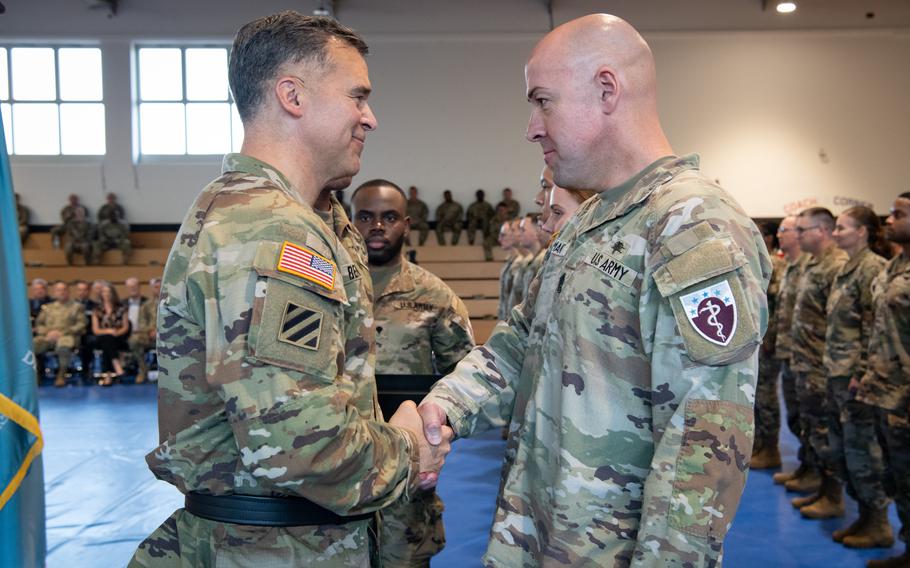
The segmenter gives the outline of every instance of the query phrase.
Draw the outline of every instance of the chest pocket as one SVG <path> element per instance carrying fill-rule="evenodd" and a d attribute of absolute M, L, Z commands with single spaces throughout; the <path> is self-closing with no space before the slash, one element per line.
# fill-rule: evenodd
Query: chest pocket
<path fill-rule="evenodd" d="M 257 275 L 247 349 L 247 358 L 253 361 L 297 371 L 331 382 L 338 376 L 344 348 L 343 311 L 347 299 L 339 281 L 340 275 L 336 274 L 333 288 L 329 289 L 305 279 L 277 270 L 279 247 L 276 243 L 264 243 L 259 246 L 254 264 Z"/>

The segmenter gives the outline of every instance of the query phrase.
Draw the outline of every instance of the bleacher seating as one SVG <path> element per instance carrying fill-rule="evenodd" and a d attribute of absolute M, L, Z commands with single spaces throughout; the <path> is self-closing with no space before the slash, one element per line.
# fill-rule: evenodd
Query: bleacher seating
<path fill-rule="evenodd" d="M 76 255 L 76 265 L 68 266 L 62 250 L 52 249 L 50 233 L 33 233 L 27 241 L 23 251 L 27 279 L 43 278 L 49 281 L 60 279 L 68 281 L 83 279 L 88 281 L 103 279 L 112 282 L 120 294 L 125 293 L 124 282 L 126 278 L 134 276 L 142 280 L 142 294 L 148 295 L 148 279 L 161 276 L 172 244 L 176 236 L 176 231 L 132 232 L 133 252 L 129 263 L 125 268 L 121 263 L 121 252 L 116 250 L 104 252 L 99 265 L 85 266 L 80 255 Z M 500 249 L 494 249 L 494 260 L 486 263 L 481 245 L 440 246 L 429 244 L 422 247 L 406 248 L 405 252 L 414 251 L 418 263 L 447 282 L 464 301 L 471 315 L 476 340 L 480 343 L 485 341 L 495 325 L 499 291 L 499 275 L 505 255 Z"/>

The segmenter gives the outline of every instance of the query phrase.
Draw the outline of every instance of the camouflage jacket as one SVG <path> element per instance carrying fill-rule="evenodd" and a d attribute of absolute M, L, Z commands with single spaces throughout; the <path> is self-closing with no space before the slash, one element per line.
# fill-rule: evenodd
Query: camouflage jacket
<path fill-rule="evenodd" d="M 889 261 L 872 282 L 872 292 L 874 311 L 874 323 L 868 350 L 869 360 L 867 371 L 862 380 L 864 401 L 882 408 L 900 413 L 905 417 L 910 410 L 910 259 L 904 252 Z"/>
<path fill-rule="evenodd" d="M 55 301 L 42 305 L 35 321 L 34 329 L 36 336 L 44 336 L 51 331 L 60 331 L 62 335 L 77 339 L 86 331 L 87 325 L 82 305 L 74 301 L 63 302 Z"/>
<path fill-rule="evenodd" d="M 328 228 L 299 197 L 282 174 L 267 164 L 237 153 L 225 156 L 222 175 L 202 190 L 184 220 L 165 267 L 158 318 L 160 445 L 146 457 L 152 473 L 182 490 L 214 494 L 301 495 L 339 514 L 367 512 L 389 504 L 407 491 L 416 490 L 418 465 L 414 435 L 373 419 L 373 397 L 360 396 L 371 389 L 357 384 L 345 371 L 345 322 L 352 317 L 352 305 L 338 269 L 353 262 Z M 361 531 L 365 521 L 344 526 Z"/>
<path fill-rule="evenodd" d="M 147 336 L 149 332 L 156 329 L 157 322 L 158 306 L 159 302 L 154 298 L 152 298 L 141 305 L 138 318 L 138 324 L 135 333 L 143 334 Z"/>
<path fill-rule="evenodd" d="M 757 350 L 768 319 L 765 291 L 771 274 L 770 258 L 758 229 L 730 196 L 698 171 L 698 157 L 662 159 L 625 184 L 586 201 L 551 245 L 527 300 L 498 325 L 485 345 L 474 349 L 424 400 L 441 405 L 459 436 L 470 436 L 489 428 L 511 424 L 497 509 L 484 561 L 486 566 L 712 566 L 720 562 L 723 539 L 733 519 L 744 485 L 752 446 L 754 390 L 757 374 Z"/>
<path fill-rule="evenodd" d="M 399 270 L 392 278 L 381 296 L 375 302 L 375 323 L 377 331 L 377 373 L 388 374 L 425 374 L 448 373 L 474 346 L 474 342 L 469 313 L 461 299 L 439 278 L 422 268 L 402 259 Z"/>
<path fill-rule="evenodd" d="M 846 263 L 836 276 L 827 303 L 827 325 L 825 339 L 824 365 L 828 377 L 854 377 L 861 378 L 865 372 L 867 361 L 867 350 L 872 330 L 873 314 L 871 282 L 881 271 L 886 261 L 866 247 Z"/>
<path fill-rule="evenodd" d="M 501 205 L 505 205 L 507 209 L 508 213 L 508 219 L 517 219 L 519 215 L 521 207 L 519 202 L 514 199 L 508 200 L 508 202 L 504 200 L 498 203 L 497 206 Z"/>
<path fill-rule="evenodd" d="M 533 256 L 528 264 L 523 271 L 521 277 L 522 298 L 528 297 L 531 283 L 539 271 L 545 257 L 547 250 L 543 249 Z"/>
<path fill-rule="evenodd" d="M 113 204 L 107 203 L 101 207 L 98 212 L 98 222 L 107 221 L 113 221 L 111 222 L 122 221 L 125 219 L 125 212 L 123 207 L 118 203 Z"/>
<path fill-rule="evenodd" d="M 95 225 L 87 221 L 78 221 L 74 219 L 65 224 L 65 234 L 69 243 L 76 244 L 88 244 L 96 238 L 97 233 Z"/>
<path fill-rule="evenodd" d="M 412 224 L 420 222 L 427 222 L 429 215 L 429 209 L 425 202 L 419 199 L 415 200 L 408 199 L 406 209 L 406 214 L 410 217 Z"/>
<path fill-rule="evenodd" d="M 486 224 L 490 223 L 495 215 L 495 212 L 492 206 L 487 201 L 478 202 L 476 201 L 468 207 L 466 214 L 466 218 L 469 222 L 472 219 L 476 219 Z"/>
<path fill-rule="evenodd" d="M 509 303 L 511 290 L 513 284 L 512 280 L 513 274 L 511 268 L 517 257 L 514 251 L 503 264 L 500 274 L 500 282 L 499 303 L 497 316 L 499 320 L 505 320 L 507 319 L 512 307 Z"/>
<path fill-rule="evenodd" d="M 529 266 L 532 262 L 534 257 L 530 253 L 517 256 L 510 268 L 511 273 L 510 277 L 511 285 L 509 289 L 509 295 L 505 315 L 502 319 L 506 320 L 512 308 L 520 304 L 524 301 L 526 292 L 524 285 L 524 279 Z"/>
<path fill-rule="evenodd" d="M 824 358 L 827 321 L 826 309 L 828 300 L 835 277 L 847 261 L 847 254 L 832 244 L 817 256 L 810 256 L 806 262 L 798 283 L 792 318 L 791 332 L 792 348 L 790 366 L 796 372 L 824 374 Z"/>
<path fill-rule="evenodd" d="M 776 359 L 789 361 L 792 354 L 791 344 L 793 313 L 796 297 L 798 283 L 809 257 L 805 254 L 801 254 L 792 262 L 786 262 L 781 278 L 774 318 L 776 327 L 774 355 Z"/>
<path fill-rule="evenodd" d="M 436 212 L 436 222 L 453 224 L 461 222 L 463 214 L 463 206 L 455 201 L 444 202 L 437 207 Z"/>
<path fill-rule="evenodd" d="M 771 254 L 772 268 L 772 273 L 770 282 L 767 291 L 767 298 L 769 314 L 768 328 L 762 343 L 762 357 L 774 357 L 774 352 L 777 340 L 778 301 L 781 294 L 781 284 L 787 265 L 786 261 L 781 257 L 775 254 Z"/>

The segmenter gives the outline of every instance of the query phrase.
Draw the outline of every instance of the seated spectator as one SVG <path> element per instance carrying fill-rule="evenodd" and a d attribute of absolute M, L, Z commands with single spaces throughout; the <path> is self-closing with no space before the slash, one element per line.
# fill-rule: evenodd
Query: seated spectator
<path fill-rule="evenodd" d="M 124 375 L 123 366 L 119 359 L 121 353 L 128 350 L 128 338 L 130 327 L 126 306 L 121 302 L 114 287 L 107 282 L 103 287 L 101 293 L 101 302 L 92 315 L 92 331 L 95 336 L 96 347 L 102 351 L 101 379 L 98 383 L 104 386 L 109 386 L 113 384 L 113 378 Z"/>
<path fill-rule="evenodd" d="M 146 352 L 155 349 L 157 337 L 157 321 L 158 303 L 161 286 L 161 278 L 154 278 L 149 281 L 154 296 L 142 304 L 139 312 L 138 323 L 129 339 L 130 350 L 138 363 L 139 370 L 135 380 L 136 384 L 141 384 L 147 379 L 148 367 L 145 357 Z"/>
<path fill-rule="evenodd" d="M 134 277 L 126 278 L 125 285 L 127 293 L 127 297 L 124 301 L 127 311 L 128 318 L 133 330 L 139 328 L 139 315 L 141 307 L 147 302 L 147 298 L 141 295 L 141 289 L 139 279 Z"/>
<path fill-rule="evenodd" d="M 74 285 L 75 291 L 74 296 L 74 300 L 82 306 L 86 325 L 86 333 L 83 335 L 79 351 L 86 380 L 91 377 L 91 366 L 95 344 L 95 337 L 92 333 L 92 328 L 91 321 L 93 312 L 99 303 L 92 299 L 92 292 L 93 286 L 84 280 L 77 280 Z M 100 292 L 101 285 L 99 280 L 98 289 Z"/>
<path fill-rule="evenodd" d="M 53 301 L 48 295 L 47 283 L 45 279 L 37 278 L 31 281 L 30 288 L 29 301 L 30 319 L 33 326 L 36 318 L 42 306 Z"/>
<path fill-rule="evenodd" d="M 34 351 L 38 359 L 37 369 L 40 379 L 45 367 L 44 355 L 50 352 L 56 354 L 58 361 L 58 368 L 54 385 L 62 388 L 66 383 L 65 378 L 74 350 L 78 347 L 81 336 L 86 328 L 83 310 L 80 304 L 70 300 L 69 289 L 65 282 L 59 281 L 54 284 L 55 301 L 42 306 L 35 322 Z"/>

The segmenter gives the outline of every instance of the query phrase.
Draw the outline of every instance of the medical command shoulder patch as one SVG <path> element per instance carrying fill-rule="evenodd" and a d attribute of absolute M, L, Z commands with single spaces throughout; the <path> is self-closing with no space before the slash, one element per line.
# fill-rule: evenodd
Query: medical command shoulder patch
<path fill-rule="evenodd" d="M 724 280 L 707 287 L 679 297 L 689 322 L 699 335 L 712 343 L 722 346 L 727 346 L 733 337 L 737 326 L 737 305 L 728 281 Z"/>
<path fill-rule="evenodd" d="M 334 284 L 336 271 L 334 263 L 328 259 L 307 248 L 298 246 L 285 240 L 282 247 L 277 266 L 278 271 L 289 273 L 320 285 L 330 290 L 334 289 Z"/>

